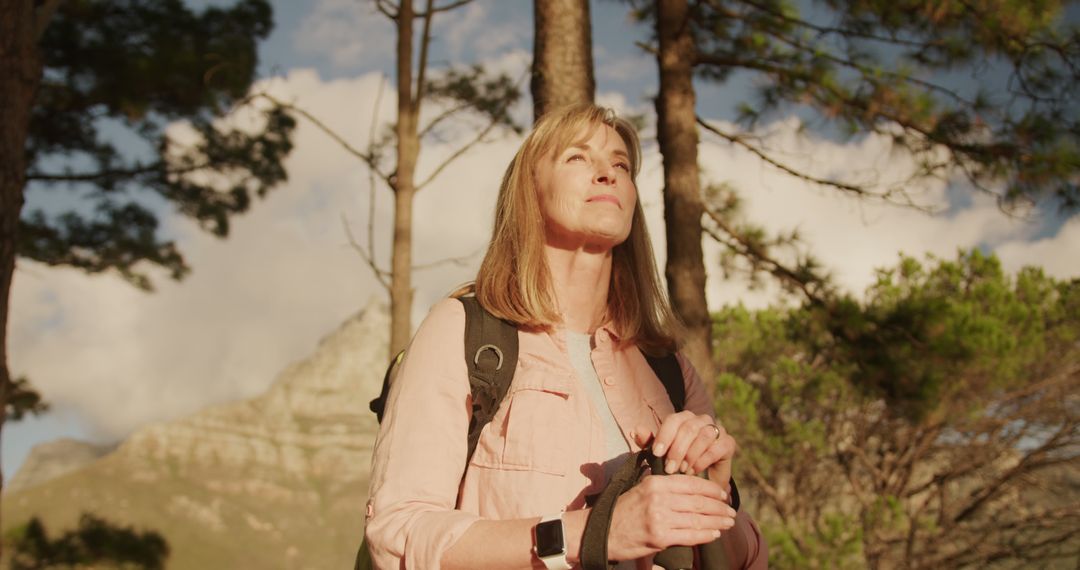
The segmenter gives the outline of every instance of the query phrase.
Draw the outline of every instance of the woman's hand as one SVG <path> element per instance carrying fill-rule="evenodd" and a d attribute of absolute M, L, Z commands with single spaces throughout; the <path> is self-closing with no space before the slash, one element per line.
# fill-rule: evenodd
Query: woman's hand
<path fill-rule="evenodd" d="M 664 419 L 657 433 L 653 434 L 648 427 L 639 427 L 633 432 L 639 446 L 643 447 L 651 441 L 654 454 L 665 459 L 665 472 L 669 474 L 676 473 L 697 474 L 709 468 L 709 478 L 722 486 L 724 490 L 728 491 L 732 460 L 736 449 L 736 442 L 725 430 L 708 415 L 697 415 L 689 411 L 683 411 L 670 415 Z"/>
<path fill-rule="evenodd" d="M 735 512 L 728 503 L 728 483 L 731 471 L 731 461 L 736 447 L 734 439 L 708 415 L 696 415 L 688 410 L 667 416 L 655 435 L 649 428 L 638 428 L 633 433 L 639 447 L 643 447 L 651 442 L 654 454 L 665 459 L 665 470 L 670 476 L 647 476 L 617 501 L 609 536 L 609 557 L 616 560 L 634 559 L 658 552 L 672 545 L 693 546 L 710 542 L 719 537 L 721 532 L 735 526 Z M 693 476 L 709 468 L 710 480 Z"/>
<path fill-rule="evenodd" d="M 653 554 L 673 545 L 693 546 L 710 542 L 719 537 L 722 531 L 732 528 L 735 523 L 735 511 L 727 504 L 727 493 L 716 483 L 698 477 L 679 474 L 668 476 L 645 476 L 642 481 L 617 500 L 609 534 L 608 557 L 615 560 L 630 560 Z"/>

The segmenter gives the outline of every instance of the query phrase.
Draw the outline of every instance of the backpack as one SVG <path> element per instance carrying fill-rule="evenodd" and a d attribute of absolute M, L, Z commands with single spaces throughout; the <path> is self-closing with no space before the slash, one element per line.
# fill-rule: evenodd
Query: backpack
<path fill-rule="evenodd" d="M 470 295 L 457 298 L 465 307 L 464 357 L 467 363 L 472 397 L 472 413 L 468 433 L 467 467 L 475 450 L 482 429 L 490 422 L 509 389 L 516 366 L 518 354 L 518 331 L 515 325 L 496 317 L 483 308 L 475 297 Z M 664 386 L 677 413 L 685 407 L 685 387 L 681 369 L 675 353 L 662 356 L 645 356 L 648 363 Z M 368 406 L 381 424 L 384 415 L 389 391 L 405 353 L 403 349 L 391 361 L 385 373 L 380 393 Z M 354 570 L 372 569 L 366 538 L 360 546 Z"/>
<path fill-rule="evenodd" d="M 509 389 L 516 366 L 518 351 L 517 326 L 494 316 L 481 306 L 475 296 L 465 296 L 457 299 L 464 305 L 466 318 L 464 341 L 464 356 L 467 363 L 472 397 L 472 415 L 469 428 L 466 466 L 473 455 L 482 429 L 490 422 Z M 673 353 L 657 357 L 645 355 L 647 361 L 664 386 L 676 412 L 681 411 L 685 404 L 685 387 L 681 367 Z M 385 410 L 389 391 L 405 353 L 403 349 L 392 360 L 385 373 L 380 395 L 370 402 L 369 407 L 381 424 Z"/>

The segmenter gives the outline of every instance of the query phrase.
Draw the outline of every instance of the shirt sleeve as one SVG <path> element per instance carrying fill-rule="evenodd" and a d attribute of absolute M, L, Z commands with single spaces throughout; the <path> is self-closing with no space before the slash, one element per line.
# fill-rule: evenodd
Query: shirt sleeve
<path fill-rule="evenodd" d="M 463 352 L 464 308 L 458 300 L 447 299 L 434 306 L 412 340 L 390 389 L 386 410 L 374 450 L 367 520 L 365 531 L 375 568 L 439 569 L 444 552 L 453 546 L 479 517 L 455 509 L 460 482 L 466 465 L 467 445 L 469 384 Z"/>
<path fill-rule="evenodd" d="M 757 524 L 745 510 L 740 510 L 737 514 L 734 527 L 725 533 L 720 539 L 723 543 L 730 560 L 742 562 L 733 566 L 750 570 L 768 569 L 767 545 Z M 677 358 L 683 373 L 686 391 L 686 409 L 697 414 L 707 414 L 715 419 L 715 409 L 700 377 L 690 362 L 682 353 L 678 353 Z"/>

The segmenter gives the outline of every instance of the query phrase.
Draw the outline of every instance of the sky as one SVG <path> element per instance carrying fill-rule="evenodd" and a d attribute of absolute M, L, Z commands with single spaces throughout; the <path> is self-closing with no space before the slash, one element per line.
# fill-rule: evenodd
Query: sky
<path fill-rule="evenodd" d="M 27 375 L 53 408 L 48 414 L 4 426 L 3 469 L 12 476 L 33 445 L 64 436 L 111 443 L 141 427 L 194 413 L 208 405 L 252 397 L 265 391 L 285 365 L 306 357 L 322 337 L 373 299 L 388 298 L 348 236 L 366 248 L 369 218 L 377 262 L 388 265 L 392 196 L 384 186 L 371 187 L 365 165 L 302 119 L 288 163 L 289 181 L 235 222 L 228 240 L 214 239 L 185 219 L 166 213 L 162 231 L 176 239 L 194 272 L 179 284 L 153 273 L 157 292 L 143 293 L 110 274 L 94 276 L 20 260 L 13 285 L 9 335 L 10 364 L 15 375 Z M 751 155 L 703 135 L 700 160 L 706 182 L 726 183 L 741 192 L 746 218 L 774 232 L 798 229 L 808 247 L 843 288 L 858 294 L 873 281 L 873 269 L 894 264 L 900 254 L 954 257 L 958 249 L 978 247 L 996 253 L 1010 272 L 1031 263 L 1062 279 L 1080 274 L 1080 220 L 1046 216 L 1023 220 L 1004 216 L 992 199 L 957 184 L 931 183 L 910 189 L 925 203 L 941 207 L 938 215 L 858 200 L 792 180 Z M 309 110 L 357 148 L 366 145 L 374 120 L 379 130 L 394 121 L 394 27 L 365 0 L 274 1 L 276 29 L 261 48 L 261 80 L 258 87 Z M 498 132 L 451 165 L 416 197 L 414 258 L 417 264 L 464 258 L 415 273 L 414 325 L 435 301 L 474 276 L 489 235 L 498 181 L 522 137 Z M 477 0 L 467 7 L 435 20 L 432 70 L 477 63 L 522 79 L 525 100 L 512 111 L 522 125 L 532 121 L 526 74 L 532 42 L 531 3 L 526 0 Z M 657 88 L 655 61 L 634 43 L 648 38 L 647 30 L 632 24 L 620 3 L 605 0 L 592 3 L 598 101 L 624 114 L 653 117 L 649 97 Z M 760 127 L 780 157 L 815 174 L 858 181 L 873 173 L 882 180 L 902 180 L 911 164 L 878 136 L 843 142 L 807 134 L 798 116 L 782 116 Z M 645 126 L 644 159 L 638 187 L 661 266 L 663 262 L 662 171 L 652 126 Z M 775 291 L 724 280 L 718 266 L 719 249 L 707 241 L 708 299 L 713 309 L 732 302 L 759 308 L 777 300 Z M 463 122 L 423 146 L 418 170 L 421 180 L 475 132 L 475 123 Z M 698 111 L 705 119 L 722 122 L 748 88 L 744 81 L 728 89 L 699 84 Z M 171 132 L 181 139 L 188 131 L 176 124 Z M 240 113 L 235 124 L 248 124 L 254 118 Z M 429 104 L 423 116 L 432 117 L 440 108 Z M 43 200 L 30 194 L 30 208 Z M 212 2 L 188 1 L 195 8 Z"/>

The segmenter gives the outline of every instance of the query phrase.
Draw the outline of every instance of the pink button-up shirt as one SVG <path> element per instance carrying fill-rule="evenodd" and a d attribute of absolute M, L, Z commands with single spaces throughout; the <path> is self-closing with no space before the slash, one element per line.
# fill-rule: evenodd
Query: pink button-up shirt
<path fill-rule="evenodd" d="M 465 313 L 461 302 L 448 298 L 434 306 L 412 340 L 393 385 L 374 452 L 366 534 L 376 568 L 438 569 L 443 555 L 478 519 L 516 519 L 584 508 L 586 497 L 600 492 L 606 483 L 603 464 L 608 459 L 603 426 L 570 363 L 563 332 L 519 332 L 519 358 L 511 386 L 493 419 L 481 433 L 477 447 L 466 472 L 469 385 L 463 347 Z M 638 450 L 630 431 L 640 425 L 657 430 L 661 419 L 674 412 L 666 390 L 636 347 L 620 347 L 613 331 L 605 327 L 596 331 L 592 360 L 612 413 L 634 452 Z M 731 558 L 749 569 L 766 567 L 766 548 L 756 525 L 743 511 L 736 517 L 737 533 L 746 540 L 729 546 Z M 684 358 L 679 357 L 686 384 L 686 410 L 713 415 L 711 403 L 697 374 Z"/>

